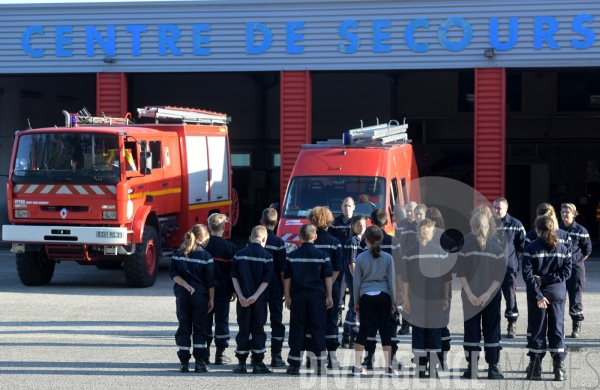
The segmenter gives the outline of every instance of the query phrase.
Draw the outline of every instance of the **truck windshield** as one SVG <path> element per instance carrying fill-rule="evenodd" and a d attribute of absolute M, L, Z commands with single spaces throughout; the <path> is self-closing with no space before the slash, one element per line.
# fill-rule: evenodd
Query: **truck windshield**
<path fill-rule="evenodd" d="M 25 134 L 19 137 L 13 175 L 13 182 L 48 182 L 63 181 L 77 183 L 95 183 L 100 182 L 113 184 L 119 182 L 119 144 L 117 135 L 86 133 L 64 132 L 51 132 L 47 133 Z"/>
<path fill-rule="evenodd" d="M 290 183 L 284 210 L 283 217 L 294 218 L 305 217 L 311 209 L 317 206 L 328 206 L 335 217 L 341 213 L 341 205 L 345 197 L 352 197 L 357 205 L 353 214 L 369 216 L 375 208 L 385 208 L 385 179 L 380 177 L 325 176 L 310 176 L 308 177 L 294 177 Z"/>

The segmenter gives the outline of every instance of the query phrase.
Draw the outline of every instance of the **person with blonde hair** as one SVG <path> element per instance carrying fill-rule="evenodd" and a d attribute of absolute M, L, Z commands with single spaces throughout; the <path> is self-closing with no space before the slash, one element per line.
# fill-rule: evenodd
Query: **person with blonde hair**
<path fill-rule="evenodd" d="M 216 347 L 214 365 L 221 365 L 231 362 L 231 359 L 224 354 L 229 345 L 230 336 L 229 327 L 229 322 L 230 302 L 235 302 L 235 292 L 230 275 L 234 256 L 237 250 L 234 244 L 222 238 L 225 224 L 229 222 L 226 215 L 218 213 L 214 213 L 209 216 L 208 221 L 208 228 L 210 232 L 210 237 L 204 248 L 212 257 L 214 261 L 215 275 L 215 279 L 217 284 L 215 288 L 215 299 L 214 308 L 207 314 L 206 331 L 209 336 L 207 343 L 207 355 L 205 360 L 207 364 L 210 364 L 210 346 L 213 340 Z M 214 324 L 214 337 L 213 334 L 213 322 Z"/>
<path fill-rule="evenodd" d="M 566 282 L 570 278 L 572 265 L 571 254 L 567 248 L 559 242 L 553 219 L 547 216 L 543 216 L 535 220 L 535 225 L 539 238 L 526 247 L 523 257 L 522 274 L 526 284 L 528 316 L 528 327 L 531 333 L 527 345 L 530 362 L 527 372 L 527 380 L 542 380 L 542 361 L 548 349 L 553 359 L 554 381 L 563 381 L 567 378 L 564 362 L 567 354 L 564 338 L 564 314 L 567 291 Z"/>
<path fill-rule="evenodd" d="M 561 217 L 562 221 L 559 225 L 559 228 L 567 233 L 571 240 L 570 248 L 572 256 L 572 272 L 570 277 L 566 284 L 569 298 L 569 314 L 572 320 L 572 329 L 571 338 L 579 338 L 584 317 L 582 300 L 582 296 L 585 285 L 585 268 L 584 261 L 588 258 L 592 251 L 592 245 L 588 231 L 581 225 L 576 222 L 575 218 L 578 214 L 575 204 L 569 203 L 565 203 L 561 205 Z"/>
<path fill-rule="evenodd" d="M 272 281 L 273 265 L 273 256 L 264 249 L 268 235 L 265 226 L 254 226 L 249 239 L 250 243 L 243 249 L 236 253 L 232 266 L 231 276 L 238 300 L 236 305 L 237 313 L 237 320 L 239 328 L 236 340 L 237 347 L 235 351 L 238 362 L 238 366 L 234 368 L 233 373 L 247 374 L 246 360 L 252 351 L 253 374 L 261 373 L 268 374 L 273 372 L 263 363 L 266 347 L 266 334 L 264 329 L 267 319 L 267 306 L 268 302 L 267 295 L 263 293 Z"/>
<path fill-rule="evenodd" d="M 209 234 L 205 225 L 194 225 L 185 235 L 185 241 L 177 251 L 173 254 L 169 268 L 169 275 L 175 283 L 174 292 L 176 299 L 176 311 L 179 324 L 175 337 L 179 350 L 177 354 L 181 364 L 180 371 L 184 373 L 189 372 L 189 361 L 191 357 L 190 350 L 192 346 L 191 340 L 193 340 L 193 355 L 195 359 L 195 373 L 208 372 L 205 360 L 208 336 L 206 332 L 205 325 L 207 318 L 206 314 L 212 310 L 214 305 L 214 292 L 216 284 L 214 277 L 214 263 L 210 254 L 201 248 L 208 240 Z"/>
<path fill-rule="evenodd" d="M 506 272 L 506 262 L 503 249 L 490 234 L 490 227 L 494 225 L 494 221 L 484 214 L 474 214 L 470 220 L 471 236 L 465 243 L 459 253 L 457 272 L 462 288 L 462 298 L 464 321 L 464 339 L 463 346 L 468 364 L 467 371 L 463 374 L 463 378 L 470 379 L 477 379 L 477 371 L 480 349 L 481 336 L 483 331 L 485 359 L 488 364 L 488 379 L 500 379 L 504 378 L 498 367 L 500 350 L 501 333 L 500 329 L 501 315 L 501 296 L 500 287 Z"/>
<path fill-rule="evenodd" d="M 338 311 L 336 306 L 340 299 L 340 286 L 341 278 L 339 275 L 343 268 L 343 249 L 339 240 L 332 235 L 327 230 L 333 222 L 334 218 L 329 208 L 323 206 L 319 206 L 314 208 L 308 213 L 307 217 L 310 223 L 316 227 L 317 231 L 316 233 L 317 237 L 314 242 L 314 247 L 325 252 L 330 259 L 333 267 L 332 286 L 332 296 L 334 303 L 334 307 L 327 310 L 326 340 L 327 356 L 327 368 L 339 368 L 337 356 L 337 350 L 340 346 L 338 320 Z M 306 340 L 307 350 L 309 350 L 311 341 L 309 337 Z M 308 366 L 311 360 L 307 360 Z"/>
<path fill-rule="evenodd" d="M 403 310 L 411 316 L 412 332 L 412 349 L 415 357 L 413 361 L 417 366 L 418 378 L 425 378 L 427 370 L 431 379 L 439 378 L 437 370 L 437 363 L 443 361 L 441 334 L 442 330 L 447 324 L 443 311 L 448 309 L 450 284 L 452 279 L 449 255 L 443 248 L 434 242 L 435 224 L 432 220 L 424 219 L 420 222 L 416 244 L 404 251 L 404 269 L 401 274 L 405 292 Z M 429 361 L 429 370 L 425 369 Z M 431 360 L 435 356 L 437 361 Z"/>
<path fill-rule="evenodd" d="M 571 243 L 571 239 L 568 234 L 564 231 L 560 229 L 554 207 L 548 203 L 541 203 L 536 209 L 536 218 L 543 216 L 547 216 L 553 219 L 556 229 L 557 236 L 559 237 L 559 242 L 566 246 L 569 250 Z M 538 238 L 538 236 L 535 228 L 526 234 L 524 245 L 525 247 Z"/>

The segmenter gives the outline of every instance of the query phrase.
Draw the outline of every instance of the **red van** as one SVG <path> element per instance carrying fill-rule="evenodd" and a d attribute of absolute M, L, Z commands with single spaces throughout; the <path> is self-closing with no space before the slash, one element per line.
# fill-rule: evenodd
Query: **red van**
<path fill-rule="evenodd" d="M 278 229 L 278 236 L 284 240 L 288 250 L 294 250 L 299 243 L 299 228 L 307 222 L 306 217 L 311 209 L 317 206 L 328 206 L 335 217 L 341 213 L 341 206 L 343 199 L 349 196 L 355 200 L 356 206 L 354 214 L 369 217 L 373 209 L 384 208 L 392 217 L 395 203 L 399 202 L 403 205 L 417 196 L 411 192 L 410 199 L 407 183 L 418 178 L 417 168 L 412 146 L 407 138 L 406 132 L 408 125 L 395 123 L 350 130 L 342 139 L 332 140 L 304 145 L 295 164 L 281 209 L 281 218 Z M 391 217 L 385 229 L 389 233 L 393 232 L 393 222 Z"/>

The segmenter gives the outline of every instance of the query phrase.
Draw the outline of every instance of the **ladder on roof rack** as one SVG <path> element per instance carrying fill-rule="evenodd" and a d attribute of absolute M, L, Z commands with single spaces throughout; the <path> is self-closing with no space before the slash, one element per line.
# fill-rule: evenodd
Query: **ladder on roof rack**
<path fill-rule="evenodd" d="M 131 118 L 131 114 L 128 113 L 125 118 L 119 118 L 111 117 L 104 115 L 104 112 L 102 117 L 94 116 L 85 107 L 75 114 L 71 114 L 66 111 L 62 111 L 65 116 L 65 123 L 67 127 L 76 127 L 79 125 L 88 125 L 105 124 L 103 125 L 123 124 L 127 125 L 133 123 Z"/>
<path fill-rule="evenodd" d="M 384 144 L 390 142 L 401 140 L 407 140 L 407 134 L 408 124 L 404 123 L 401 125 L 397 120 L 391 120 L 389 123 L 385 124 L 359 128 L 347 131 L 348 136 L 344 135 L 344 144 L 347 144 L 378 141 Z"/>
<path fill-rule="evenodd" d="M 224 114 L 196 109 L 167 106 L 149 106 L 138 109 L 138 117 L 154 118 L 156 124 L 159 124 L 160 119 L 168 120 L 169 119 L 176 119 L 181 120 L 183 124 L 190 123 L 217 125 L 226 125 L 231 122 L 231 118 Z"/>

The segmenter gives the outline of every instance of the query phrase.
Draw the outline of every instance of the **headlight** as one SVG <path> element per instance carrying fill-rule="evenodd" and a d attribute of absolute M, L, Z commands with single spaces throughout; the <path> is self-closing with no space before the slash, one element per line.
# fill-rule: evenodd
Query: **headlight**
<path fill-rule="evenodd" d="M 28 218 L 28 210 L 18 209 L 20 210 L 14 210 L 15 219 L 16 218 L 21 218 L 19 219 Z"/>
<path fill-rule="evenodd" d="M 112 220 L 116 220 L 117 218 L 117 212 L 115 211 L 103 211 L 102 216 L 103 214 L 103 219 Z"/>
<path fill-rule="evenodd" d="M 295 243 L 291 242 L 285 242 L 285 244 L 286 252 L 288 253 L 297 249 L 297 245 Z"/>

